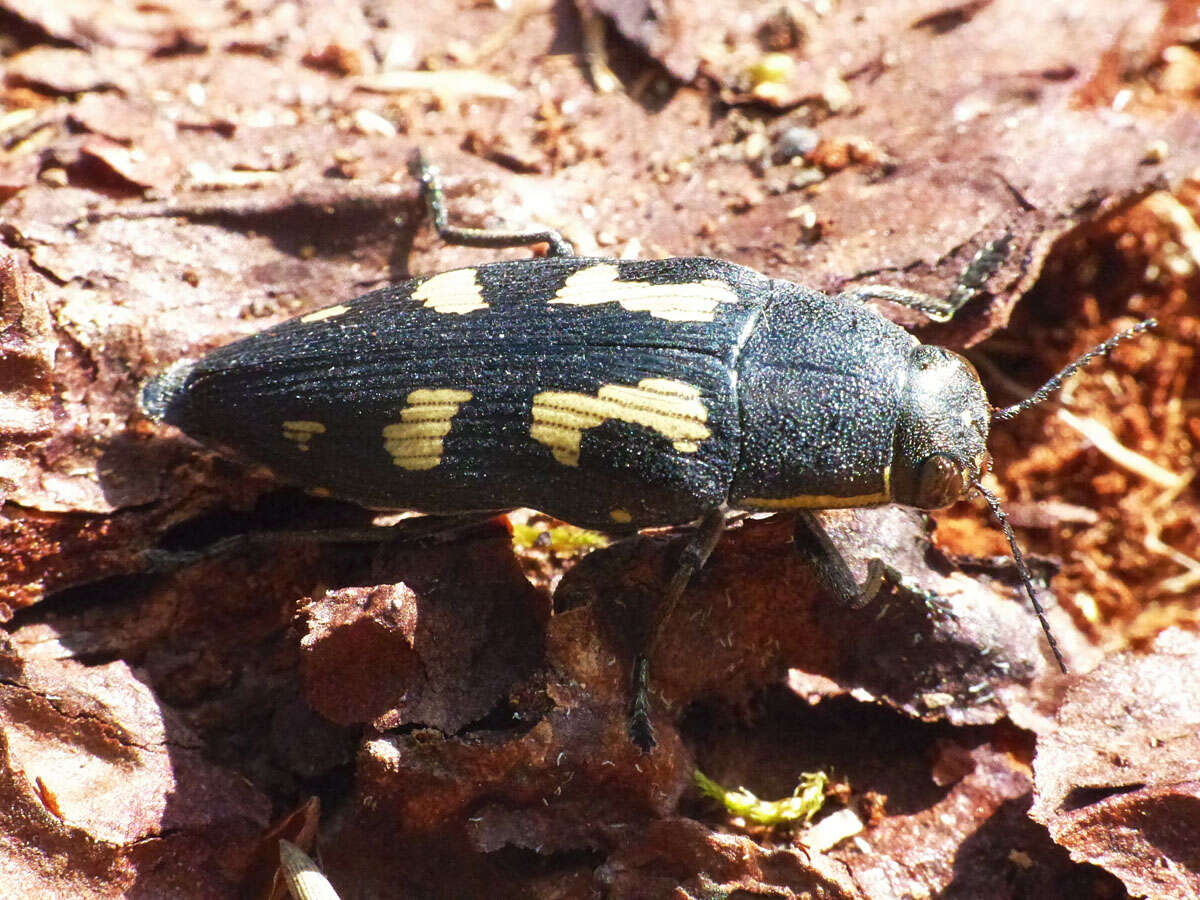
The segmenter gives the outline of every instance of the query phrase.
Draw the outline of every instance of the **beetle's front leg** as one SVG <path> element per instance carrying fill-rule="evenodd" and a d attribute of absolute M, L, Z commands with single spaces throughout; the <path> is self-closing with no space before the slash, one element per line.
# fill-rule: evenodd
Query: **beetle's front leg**
<path fill-rule="evenodd" d="M 859 585 L 844 558 L 815 514 L 809 510 L 801 509 L 796 512 L 793 535 L 796 550 L 810 567 L 820 585 L 842 606 L 849 609 L 860 609 L 872 601 L 882 584 L 886 567 L 882 561 L 874 559 L 869 562 L 867 578 L 863 585 Z"/>
<path fill-rule="evenodd" d="M 655 622 L 646 645 L 635 660 L 631 681 L 631 698 L 627 722 L 628 731 L 632 742 L 644 752 L 649 752 L 656 744 L 649 712 L 649 675 L 650 661 L 665 625 L 690 581 L 706 562 L 724 531 L 726 514 L 724 508 L 715 508 L 704 515 L 695 533 L 681 551 L 675 572 L 667 586 L 658 609 Z"/>
<path fill-rule="evenodd" d="M 1006 234 L 997 240 L 988 242 L 975 254 L 959 276 L 955 284 L 946 297 L 937 297 L 917 291 L 881 284 L 865 284 L 844 292 L 840 296 L 845 299 L 860 302 L 879 299 L 899 304 L 922 312 L 935 322 L 948 322 L 959 309 L 981 292 L 990 276 L 996 272 L 1009 255 L 1011 235 Z"/>
<path fill-rule="evenodd" d="M 867 576 L 861 586 L 856 580 L 844 558 L 815 514 L 808 510 L 799 510 L 796 514 L 794 528 L 794 545 L 815 574 L 820 585 L 842 606 L 849 609 L 860 609 L 871 602 L 885 582 L 906 598 L 917 601 L 931 610 L 944 612 L 944 603 L 938 593 L 910 584 L 898 569 L 880 559 L 869 559 Z"/>

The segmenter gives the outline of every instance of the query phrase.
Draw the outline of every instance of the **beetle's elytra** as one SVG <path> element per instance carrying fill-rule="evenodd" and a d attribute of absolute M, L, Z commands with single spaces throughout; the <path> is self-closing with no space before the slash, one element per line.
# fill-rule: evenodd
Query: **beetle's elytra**
<path fill-rule="evenodd" d="M 418 155 L 412 164 L 437 231 L 448 242 L 493 247 L 548 243 L 548 258 L 492 263 L 414 279 L 309 313 L 171 368 L 143 386 L 142 410 L 195 438 L 268 466 L 293 483 L 371 507 L 443 513 L 529 506 L 581 525 L 617 531 L 701 520 L 664 592 L 656 633 L 719 539 L 727 509 L 796 511 L 797 540 L 818 550 L 810 555 L 819 581 L 845 605 L 867 601 L 884 576 L 899 584 L 899 573 L 874 560 L 867 585 L 859 586 L 810 509 L 901 503 L 924 508 L 945 507 L 974 489 L 984 496 L 1005 530 L 1025 587 L 1060 665 L 1064 665 L 999 502 L 978 481 L 986 470 L 989 424 L 1038 403 L 1084 363 L 1155 323 L 1151 319 L 1087 352 L 1020 405 L 993 411 L 974 368 L 959 354 L 922 343 L 861 301 L 875 297 L 900 302 L 945 319 L 977 293 L 1006 254 L 1007 239 L 983 246 L 944 302 L 900 289 L 870 286 L 832 297 L 728 262 L 706 258 L 631 261 L 579 258 L 555 231 L 493 232 L 449 227 L 437 173 Z M 635 664 L 629 726 L 632 739 L 646 751 L 654 745 L 647 685 L 652 640 Z"/>
<path fill-rule="evenodd" d="M 696 258 L 636 262 L 559 257 L 488 264 L 401 283 L 289 321 L 179 366 L 147 385 L 142 396 L 146 412 L 205 442 L 230 448 L 295 482 L 373 507 L 443 512 L 529 506 L 581 525 L 612 529 L 685 523 L 722 504 L 752 510 L 865 506 L 895 501 L 927 508 L 944 506 L 963 494 L 985 465 L 990 406 L 972 366 L 955 353 L 926 346 L 864 304 L 831 297 L 720 260 Z"/>

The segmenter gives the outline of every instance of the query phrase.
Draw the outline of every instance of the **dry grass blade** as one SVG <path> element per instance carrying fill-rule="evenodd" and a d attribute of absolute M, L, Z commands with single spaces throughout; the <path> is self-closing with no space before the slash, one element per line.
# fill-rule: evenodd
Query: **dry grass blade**
<path fill-rule="evenodd" d="M 1056 414 L 1059 419 L 1085 437 L 1103 454 L 1117 464 L 1145 478 L 1154 484 L 1167 490 L 1176 490 L 1190 480 L 1189 474 L 1176 474 L 1121 444 L 1112 432 L 1099 422 L 1079 417 L 1064 409 L 1059 409 Z"/>
<path fill-rule="evenodd" d="M 296 845 L 282 838 L 279 843 L 280 849 L 280 871 L 294 900 L 339 900 L 338 895 L 324 874 L 313 860 Z"/>

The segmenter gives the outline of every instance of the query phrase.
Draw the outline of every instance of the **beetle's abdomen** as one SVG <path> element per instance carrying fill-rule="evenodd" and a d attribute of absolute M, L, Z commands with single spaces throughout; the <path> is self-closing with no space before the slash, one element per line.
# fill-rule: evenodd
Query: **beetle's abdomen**
<path fill-rule="evenodd" d="M 743 422 L 743 451 L 729 502 L 750 509 L 825 508 L 874 505 L 891 501 L 890 474 L 895 430 L 914 338 L 866 306 L 852 304 L 781 282 L 774 302 L 764 314 L 740 357 L 738 390 Z"/>
<path fill-rule="evenodd" d="M 739 267 L 703 260 L 618 263 L 607 260 L 552 259 L 487 265 L 408 282 L 305 316 L 225 347 L 147 384 L 143 402 L 149 412 L 200 439 L 269 466 L 288 480 L 377 508 L 409 508 L 435 512 L 530 506 L 583 525 L 632 527 L 688 521 L 726 500 L 740 446 L 739 418 L 731 359 L 736 340 L 764 297 L 743 282 L 762 277 Z"/>

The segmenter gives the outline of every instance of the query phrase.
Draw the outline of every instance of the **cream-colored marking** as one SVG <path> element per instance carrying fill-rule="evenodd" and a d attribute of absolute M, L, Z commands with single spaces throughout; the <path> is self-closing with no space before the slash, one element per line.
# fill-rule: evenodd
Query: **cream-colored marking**
<path fill-rule="evenodd" d="M 649 428 L 672 440 L 674 448 L 681 453 L 694 453 L 712 433 L 704 424 L 707 420 L 707 409 L 701 401 L 699 389 L 683 382 L 669 379 L 649 378 L 640 380 L 636 386 L 611 384 L 602 386 L 595 396 L 575 392 L 543 391 L 533 397 L 531 437 L 551 448 L 555 459 L 564 465 L 578 466 L 583 431 L 611 419 Z"/>
<path fill-rule="evenodd" d="M 610 511 L 610 518 L 615 522 L 623 524 L 631 523 L 632 519 L 632 516 L 630 512 L 621 508 L 615 508 Z"/>
<path fill-rule="evenodd" d="M 333 496 L 333 492 L 329 488 L 317 486 L 317 487 L 308 488 L 306 492 L 311 496 L 319 498 L 330 498 Z"/>
<path fill-rule="evenodd" d="M 423 302 L 424 306 L 442 314 L 464 314 L 477 310 L 488 308 L 489 304 L 484 301 L 481 288 L 477 280 L 475 269 L 460 269 L 433 276 L 421 283 L 412 293 L 412 299 Z"/>
<path fill-rule="evenodd" d="M 339 304 L 309 313 L 301 317 L 300 321 L 304 323 L 311 323 L 337 317 L 349 311 L 349 307 L 344 305 Z"/>
<path fill-rule="evenodd" d="M 435 467 L 440 463 L 443 451 L 443 439 L 450 429 L 452 420 L 463 404 L 473 398 L 470 391 L 442 388 L 438 389 L 420 389 L 410 392 L 406 399 L 406 406 L 400 413 L 401 422 L 388 425 L 383 428 L 384 448 L 396 465 L 409 470 L 427 470 Z"/>
<path fill-rule="evenodd" d="M 683 283 L 657 284 L 640 281 L 618 281 L 619 268 L 612 264 L 598 264 L 578 271 L 568 277 L 549 303 L 584 306 L 615 302 L 630 312 L 649 312 L 653 317 L 674 321 L 712 322 L 719 303 L 738 303 L 738 297 L 725 283 L 714 279 Z"/>
<path fill-rule="evenodd" d="M 298 420 L 296 421 L 283 421 L 282 426 L 282 435 L 286 439 L 294 442 L 300 451 L 309 451 L 309 443 L 314 435 L 326 433 L 326 426 L 319 422 Z"/>
<path fill-rule="evenodd" d="M 882 492 L 844 497 L 829 495 L 799 495 L 782 498 L 768 498 L 748 497 L 737 501 L 737 506 L 750 510 L 781 510 L 801 508 L 823 509 L 863 507 L 891 503 L 890 474 L 890 465 L 883 470 L 883 488 Z"/>

